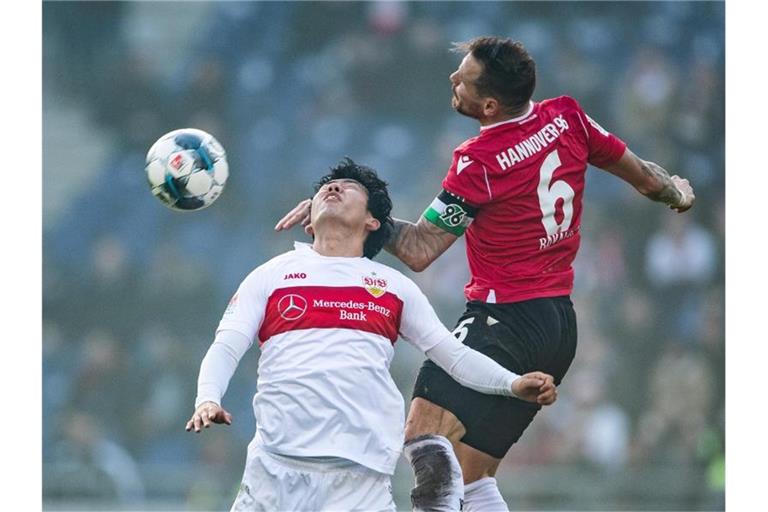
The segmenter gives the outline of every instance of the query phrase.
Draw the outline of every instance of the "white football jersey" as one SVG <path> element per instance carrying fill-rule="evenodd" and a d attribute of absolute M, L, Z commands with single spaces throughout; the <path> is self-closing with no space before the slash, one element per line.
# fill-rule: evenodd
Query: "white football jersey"
<path fill-rule="evenodd" d="M 315 252 L 310 245 L 296 242 L 294 250 L 276 257 L 257 268 L 247 276 L 232 299 L 217 330 L 234 330 L 259 341 L 262 351 L 258 371 L 257 390 L 253 402 L 257 425 L 256 436 L 265 449 L 283 455 L 307 457 L 330 456 L 348 459 L 382 473 L 392 474 L 401 451 L 404 425 L 404 400 L 388 372 L 398 335 L 424 352 L 450 335 L 419 288 L 408 278 L 394 269 L 366 258 L 326 257 Z"/>

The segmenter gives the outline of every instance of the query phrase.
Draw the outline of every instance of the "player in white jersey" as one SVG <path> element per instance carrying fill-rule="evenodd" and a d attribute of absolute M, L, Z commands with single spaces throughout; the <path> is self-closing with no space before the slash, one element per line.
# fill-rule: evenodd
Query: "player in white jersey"
<path fill-rule="evenodd" d="M 415 346 L 463 385 L 484 393 L 507 395 L 546 405 L 557 399 L 552 376 L 536 371 L 519 377 L 459 342 L 441 323 L 424 295 L 412 281 L 394 269 L 371 260 L 387 240 L 392 223 L 387 185 L 371 170 L 346 159 L 320 180 L 313 202 L 310 230 L 314 237 L 313 245 L 297 243 L 294 250 L 276 257 L 252 271 L 241 284 L 220 321 L 214 342 L 201 363 L 195 411 L 186 428 L 198 432 L 214 423 L 231 423 L 232 418 L 220 403 L 241 357 L 258 337 L 261 354 L 253 406 L 258 430 L 249 446 L 243 480 L 232 510 L 395 510 L 389 482 L 402 448 L 404 425 L 404 402 L 388 370 L 398 335 Z M 459 510 L 463 489 L 461 470 L 446 437 L 426 436 L 420 442 L 420 455 L 411 462 L 436 467 L 431 491 L 444 495 L 440 510 Z"/>

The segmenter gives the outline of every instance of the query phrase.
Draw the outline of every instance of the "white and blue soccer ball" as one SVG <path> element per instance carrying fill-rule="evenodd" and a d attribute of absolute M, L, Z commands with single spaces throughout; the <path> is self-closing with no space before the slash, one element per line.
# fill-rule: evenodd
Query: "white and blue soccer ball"
<path fill-rule="evenodd" d="M 162 136 L 152 145 L 147 154 L 145 171 L 153 194 L 166 206 L 176 211 L 196 211 L 212 205 L 223 191 L 229 175 L 228 165 L 224 148 L 212 135 L 202 130 L 191 128 L 185 128 L 170 132 Z"/>

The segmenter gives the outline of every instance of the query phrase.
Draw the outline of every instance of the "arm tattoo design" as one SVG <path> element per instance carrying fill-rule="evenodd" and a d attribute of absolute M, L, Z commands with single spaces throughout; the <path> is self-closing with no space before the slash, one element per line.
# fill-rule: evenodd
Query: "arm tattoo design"
<path fill-rule="evenodd" d="M 668 172 L 660 166 L 652 162 L 644 161 L 641 165 L 643 172 L 654 179 L 661 184 L 660 190 L 654 190 L 645 195 L 650 199 L 673 206 L 681 204 L 684 198 L 682 194 L 672 181 Z"/>
<path fill-rule="evenodd" d="M 403 259 L 400 254 L 400 247 L 405 236 L 403 231 L 408 229 L 408 226 L 412 225 L 412 223 L 398 219 L 393 218 L 393 229 L 391 234 L 384 247 L 385 250 L 402 260 Z"/>
<path fill-rule="evenodd" d="M 414 270 L 421 270 L 425 268 L 449 247 L 454 240 L 447 240 L 444 232 L 433 233 L 425 223 L 413 223 L 399 219 L 394 219 L 394 228 L 392 234 L 384 248 Z"/>

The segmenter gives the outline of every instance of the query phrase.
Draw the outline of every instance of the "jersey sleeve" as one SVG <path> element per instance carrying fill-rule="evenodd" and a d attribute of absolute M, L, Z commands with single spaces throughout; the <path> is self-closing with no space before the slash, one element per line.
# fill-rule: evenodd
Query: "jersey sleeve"
<path fill-rule="evenodd" d="M 263 266 L 256 269 L 246 277 L 230 300 L 217 328 L 216 333 L 225 330 L 233 330 L 247 336 L 250 341 L 254 339 L 260 327 L 264 317 L 267 300 L 267 272 Z"/>
<path fill-rule="evenodd" d="M 477 156 L 472 155 L 469 148 L 463 144 L 454 151 L 452 163 L 442 183 L 443 189 L 455 196 L 462 198 L 466 203 L 479 208 L 492 200 L 492 195 L 486 167 Z"/>
<path fill-rule="evenodd" d="M 423 352 L 431 349 L 451 334 L 440 320 L 426 297 L 414 282 L 403 276 L 404 283 L 403 304 L 403 311 L 401 319 L 399 333 L 402 338 Z"/>
<path fill-rule="evenodd" d="M 443 190 L 432 202 L 422 215 L 425 219 L 443 230 L 460 237 L 469 226 L 480 207 L 492 199 L 486 168 L 479 160 L 471 155 L 466 147 L 462 145 L 454 151 L 453 160 L 448 172 L 442 183 Z"/>
<path fill-rule="evenodd" d="M 626 147 L 626 143 L 616 136 L 606 130 L 599 124 L 585 113 L 579 106 L 578 108 L 578 114 L 587 136 L 587 141 L 589 153 L 588 158 L 589 163 L 598 167 L 603 167 L 619 160 L 624 153 Z"/>
<path fill-rule="evenodd" d="M 213 343 L 206 354 L 201 364 L 198 380 L 197 397 L 195 403 L 195 408 L 205 401 L 211 401 L 221 406 L 221 400 L 227 389 L 230 381 L 241 359 L 252 344 L 253 340 L 237 332 L 229 330 L 218 331 Z"/>

